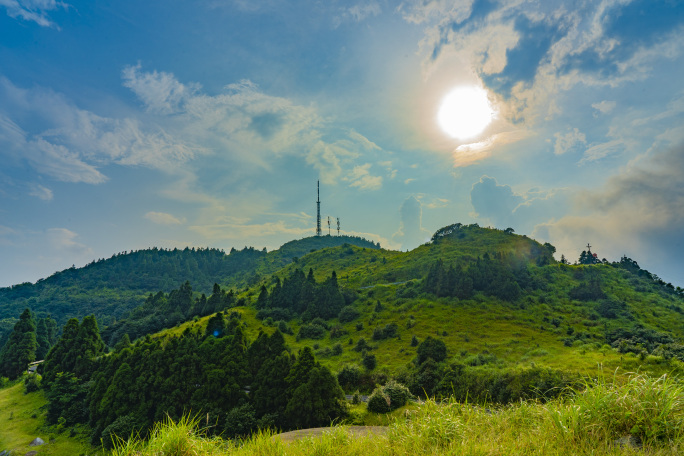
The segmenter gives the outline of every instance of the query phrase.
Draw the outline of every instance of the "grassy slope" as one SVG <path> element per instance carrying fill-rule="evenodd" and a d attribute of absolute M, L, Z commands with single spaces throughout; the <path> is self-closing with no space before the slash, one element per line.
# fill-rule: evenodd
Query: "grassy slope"
<path fill-rule="evenodd" d="M 625 270 L 603 265 L 587 267 L 555 264 L 539 267 L 532 260 L 528 266 L 533 276 L 543 286 L 528 292 L 513 304 L 479 294 L 469 300 L 440 298 L 420 293 L 414 298 L 401 297 L 409 286 L 417 289 L 431 264 L 441 258 L 448 264 L 460 258 L 475 258 L 485 252 L 504 252 L 531 261 L 542 246 L 531 239 L 490 229 L 467 228 L 460 235 L 407 252 L 380 250 L 347 245 L 316 250 L 279 270 L 276 274 L 282 278 L 289 276 L 294 268 L 313 268 L 317 280 L 322 281 L 336 270 L 341 286 L 358 291 L 358 297 L 354 305 L 362 314 L 357 320 L 341 325 L 346 334 L 336 339 L 310 340 L 297 341 L 294 336 L 285 335 L 288 344 L 295 350 L 307 345 L 317 348 L 319 360 L 335 372 L 346 364 L 360 364 L 361 354 L 351 349 L 361 336 L 374 346 L 379 370 L 395 374 L 414 359 L 417 349 L 410 344 L 413 335 L 422 340 L 429 336 L 442 338 L 448 346 L 450 361 L 470 363 L 477 354 L 490 354 L 488 367 L 545 366 L 595 376 L 601 365 L 606 371 L 633 372 L 638 371 L 656 375 L 664 373 L 684 373 L 684 364 L 654 356 L 639 357 L 633 354 L 621 354 L 605 344 L 605 332 L 611 328 L 632 326 L 636 321 L 651 329 L 672 333 L 680 342 L 684 337 L 683 299 L 664 292 L 662 288 Z M 591 271 L 600 273 L 602 286 L 609 299 L 625 303 L 627 312 L 616 319 L 596 318 L 597 303 L 569 300 L 568 292 L 583 281 Z M 256 319 L 253 308 L 239 308 L 247 325 L 248 337 L 255 338 L 259 330 L 274 331 Z M 400 330 L 398 338 L 372 342 L 373 329 L 395 322 Z M 272 285 L 272 277 L 264 276 L 261 282 L 242 294 L 254 301 L 261 284 Z M 189 322 L 164 334 L 178 334 L 188 326 L 204 327 L 206 318 L 195 323 Z M 568 347 L 563 342 L 570 330 L 584 336 Z M 337 356 L 326 356 L 325 351 L 340 343 L 344 352 Z M 302 321 L 294 320 L 289 323 L 296 335 Z M 338 320 L 330 320 L 330 325 L 339 324 Z M 378 301 L 383 309 L 376 312 Z"/>
<path fill-rule="evenodd" d="M 24 454 L 32 450 L 38 450 L 40 455 L 53 456 L 71 456 L 94 453 L 94 449 L 88 444 L 80 441 L 76 438 L 68 436 L 68 431 L 60 433 L 48 429 L 45 425 L 45 413 L 47 401 L 41 391 L 28 394 L 24 394 L 24 384 L 20 382 L 0 390 L 0 450 L 14 450 L 18 454 Z M 29 443 L 37 437 L 42 439 L 48 444 L 38 447 L 29 447 Z"/>

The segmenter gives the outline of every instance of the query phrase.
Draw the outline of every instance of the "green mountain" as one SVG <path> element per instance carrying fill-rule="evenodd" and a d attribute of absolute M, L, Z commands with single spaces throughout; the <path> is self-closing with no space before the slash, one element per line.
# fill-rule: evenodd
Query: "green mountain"
<path fill-rule="evenodd" d="M 294 241 L 273 252 L 248 248 L 228 254 L 213 250 L 138 251 L 57 274 L 36 284 L 10 288 L 9 292 L 41 289 L 84 297 L 102 297 L 103 289 L 115 296 L 137 297 L 127 309 L 113 317 L 103 305 L 84 308 L 81 312 L 101 311 L 103 324 L 90 317 L 70 320 L 43 363 L 43 383 L 48 399 L 48 422 L 70 426 L 88 423 L 92 441 L 145 430 L 167 415 L 179 420 L 186 412 L 199 410 L 215 423 L 212 433 L 239 436 L 267 426 L 285 429 L 324 425 L 348 415 L 340 403 L 343 392 L 369 394 L 368 410 L 385 413 L 401 405 L 408 396 L 449 397 L 468 402 L 509 403 L 532 398 L 547 402 L 581 380 L 609 374 L 620 384 L 628 371 L 655 376 L 684 373 L 684 298 L 682 290 L 667 284 L 626 256 L 612 263 L 584 251 L 577 265 L 554 260 L 555 247 L 509 231 L 457 224 L 438 230 L 429 242 L 409 252 L 387 251 L 370 242 L 356 238 L 319 237 Z M 27 293 L 21 304 L 42 302 L 41 311 L 56 314 L 54 303 Z M 33 325 L 14 324 L 9 341 L 15 341 Z M 144 289 L 164 282 L 167 288 Z M 31 313 L 21 316 L 30 323 Z"/>
<path fill-rule="evenodd" d="M 210 294 L 215 283 L 228 287 L 241 286 L 258 281 L 259 275 L 272 273 L 297 258 L 317 249 L 347 244 L 376 249 L 380 246 L 362 238 L 350 236 L 320 236 L 291 241 L 271 253 L 248 246 L 241 250 L 232 249 L 227 255 L 223 250 L 189 248 L 168 250 L 155 248 L 116 254 L 110 258 L 97 260 L 81 268 L 73 267 L 56 273 L 35 283 L 25 283 L 0 289 L 0 346 L 9 333 L 23 310 L 29 307 L 38 317 L 50 314 L 57 322 L 60 327 L 70 318 L 80 318 L 94 313 L 101 325 L 106 326 L 112 324 L 143 303 L 149 293 L 168 292 L 178 288 L 187 281 L 191 283 L 194 291 Z"/>

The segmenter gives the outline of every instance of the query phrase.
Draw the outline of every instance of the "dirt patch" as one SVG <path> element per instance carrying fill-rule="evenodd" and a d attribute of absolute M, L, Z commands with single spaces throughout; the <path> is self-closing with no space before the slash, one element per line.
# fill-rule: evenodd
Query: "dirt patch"
<path fill-rule="evenodd" d="M 276 435 L 272 438 L 279 438 L 285 442 L 290 442 L 310 437 L 318 437 L 323 435 L 323 434 L 332 432 L 337 428 L 325 427 L 320 428 L 312 428 L 287 432 Z M 355 437 L 362 437 L 369 434 L 380 435 L 384 435 L 387 431 L 387 427 L 383 426 L 346 426 L 342 428 L 349 434 Z"/>

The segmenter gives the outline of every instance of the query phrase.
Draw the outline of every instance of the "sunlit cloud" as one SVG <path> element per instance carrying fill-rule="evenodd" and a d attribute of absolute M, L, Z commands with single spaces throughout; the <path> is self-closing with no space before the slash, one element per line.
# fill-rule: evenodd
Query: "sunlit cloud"
<path fill-rule="evenodd" d="M 517 142 L 529 137 L 530 132 L 522 130 L 503 132 L 488 137 L 482 141 L 474 143 L 460 145 L 452 152 L 454 167 L 462 167 L 474 164 L 485 158 L 490 157 L 497 147 L 500 147 Z"/>
<path fill-rule="evenodd" d="M 185 223 L 185 218 L 180 219 L 170 214 L 161 212 L 156 212 L 150 211 L 145 214 L 145 218 L 157 224 L 166 225 L 179 225 Z"/>
<path fill-rule="evenodd" d="M 573 130 L 565 133 L 555 133 L 554 136 L 555 137 L 554 152 L 556 155 L 560 155 L 564 154 L 570 150 L 579 148 L 586 143 L 586 136 L 575 127 Z"/>

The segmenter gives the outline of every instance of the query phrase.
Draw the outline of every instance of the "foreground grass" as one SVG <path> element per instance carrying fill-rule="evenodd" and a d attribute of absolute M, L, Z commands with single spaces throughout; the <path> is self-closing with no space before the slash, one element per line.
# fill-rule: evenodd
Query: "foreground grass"
<path fill-rule="evenodd" d="M 83 454 L 94 454 L 94 450 L 90 445 L 68 435 L 68 431 L 59 432 L 46 428 L 44 424 L 45 409 L 47 402 L 42 392 L 24 394 L 24 383 L 20 381 L 15 384 L 0 390 L 0 451 L 5 450 L 13 451 L 12 454 L 23 455 L 30 451 L 37 450 L 41 456 L 75 456 Z M 28 446 L 37 436 L 45 441 L 46 445 L 35 447 Z"/>
<path fill-rule="evenodd" d="M 112 454 L 116 456 L 207 455 L 337 455 L 468 455 L 611 455 L 615 454 L 674 455 L 684 450 L 684 388 L 681 383 L 666 377 L 654 378 L 639 375 L 620 385 L 603 381 L 585 390 L 545 404 L 533 403 L 520 403 L 492 410 L 467 404 L 426 402 L 412 409 L 388 427 L 386 435 L 353 437 L 342 427 L 333 427 L 321 436 L 287 443 L 267 432 L 260 433 L 243 442 L 229 442 L 216 438 L 205 438 L 192 419 L 157 424 L 148 441 L 133 439 L 121 442 Z"/>

